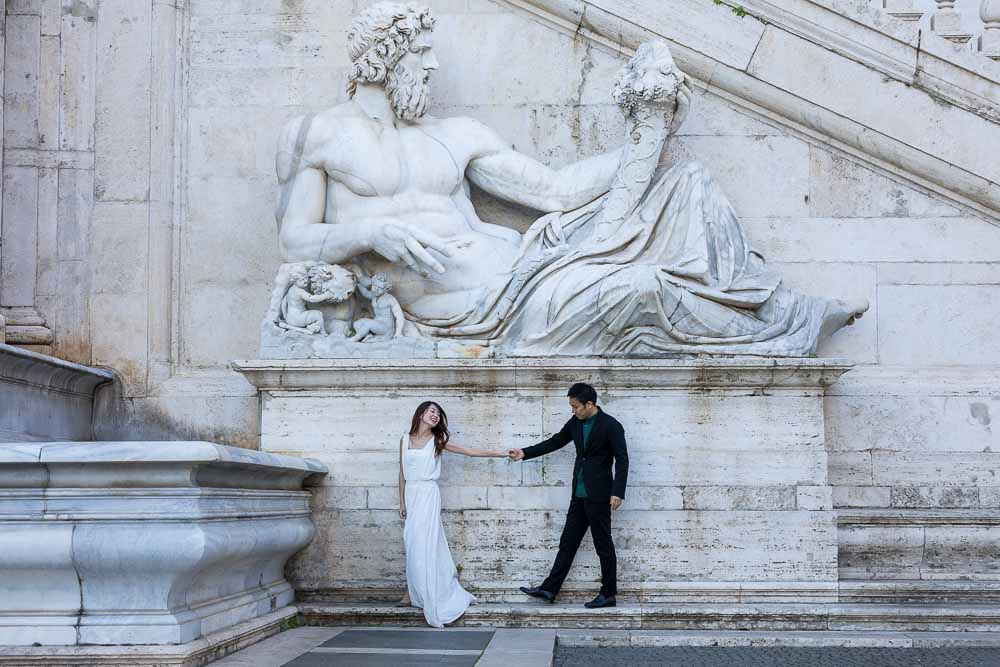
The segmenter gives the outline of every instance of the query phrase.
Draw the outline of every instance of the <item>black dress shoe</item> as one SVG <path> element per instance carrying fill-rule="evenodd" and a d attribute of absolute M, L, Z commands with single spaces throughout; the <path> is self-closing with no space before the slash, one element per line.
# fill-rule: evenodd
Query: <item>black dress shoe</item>
<path fill-rule="evenodd" d="M 608 607 L 616 607 L 616 596 L 605 597 L 603 594 L 599 594 L 595 599 L 589 602 L 585 603 L 585 607 L 590 609 Z"/>
<path fill-rule="evenodd" d="M 556 596 L 551 592 L 538 587 L 529 588 L 521 586 L 520 591 L 530 596 L 545 600 L 550 603 L 554 602 Z"/>

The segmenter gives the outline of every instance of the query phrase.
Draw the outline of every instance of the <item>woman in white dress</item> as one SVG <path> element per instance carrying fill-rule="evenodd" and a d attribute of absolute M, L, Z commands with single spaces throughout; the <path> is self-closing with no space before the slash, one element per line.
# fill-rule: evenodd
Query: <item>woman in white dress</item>
<path fill-rule="evenodd" d="M 427 624 L 439 628 L 458 619 L 476 599 L 460 585 L 441 519 L 441 497 L 437 482 L 441 468 L 441 456 L 444 451 L 475 457 L 507 457 L 507 451 L 472 450 L 450 442 L 446 413 L 437 403 L 426 401 L 419 405 L 413 416 L 409 433 L 400 438 L 399 488 L 400 492 L 400 517 L 405 520 L 404 543 L 406 555 L 407 595 L 400 603 L 422 607 Z"/>

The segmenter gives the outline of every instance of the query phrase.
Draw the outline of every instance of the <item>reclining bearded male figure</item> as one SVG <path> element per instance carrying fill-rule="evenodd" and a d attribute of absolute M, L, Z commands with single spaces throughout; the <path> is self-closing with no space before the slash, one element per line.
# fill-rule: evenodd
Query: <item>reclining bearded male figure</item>
<path fill-rule="evenodd" d="M 432 49 L 433 20 L 428 9 L 384 1 L 365 10 L 353 22 L 348 37 L 352 68 L 348 88 L 352 100 L 316 115 L 292 119 L 279 141 L 277 172 L 282 191 L 277 213 L 281 249 L 286 263 L 313 260 L 361 267 L 366 274 L 386 273 L 411 327 L 427 337 L 488 341 L 509 355 L 657 354 L 678 352 L 802 356 L 814 353 L 819 340 L 861 316 L 868 304 L 800 295 L 787 289 L 746 241 L 730 204 L 706 171 L 696 163 L 657 167 L 665 139 L 684 121 L 690 98 L 685 79 L 662 42 L 643 45 L 621 74 L 613 93 L 627 119 L 626 146 L 555 170 L 512 149 L 489 128 L 472 119 L 426 117 L 429 75 L 439 66 Z M 545 213 L 525 234 L 480 220 L 469 198 L 469 182 L 496 196 Z"/>

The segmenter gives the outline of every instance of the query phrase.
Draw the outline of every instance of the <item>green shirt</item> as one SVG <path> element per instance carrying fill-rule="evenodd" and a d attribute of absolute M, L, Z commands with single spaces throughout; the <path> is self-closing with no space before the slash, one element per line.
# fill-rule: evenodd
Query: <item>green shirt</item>
<path fill-rule="evenodd" d="M 593 416 L 583 421 L 583 448 L 585 453 L 589 436 L 596 421 L 597 412 Z M 574 496 L 580 498 L 588 498 L 583 478 L 583 468 L 582 464 L 577 477 L 574 492 Z"/>

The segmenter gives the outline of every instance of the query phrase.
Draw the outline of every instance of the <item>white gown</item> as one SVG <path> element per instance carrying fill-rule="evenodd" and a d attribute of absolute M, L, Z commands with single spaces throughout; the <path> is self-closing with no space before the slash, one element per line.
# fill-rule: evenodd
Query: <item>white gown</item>
<path fill-rule="evenodd" d="M 402 460 L 405 483 L 405 503 L 407 512 L 404 529 L 407 583 L 410 599 L 414 606 L 422 608 L 428 625 L 439 628 L 459 618 L 476 599 L 460 585 L 441 519 L 441 497 L 437 481 L 440 475 L 441 459 L 435 456 L 433 438 L 421 449 L 409 449 L 409 435 L 404 435 Z"/>

